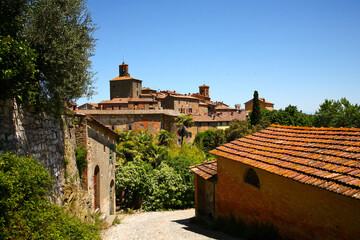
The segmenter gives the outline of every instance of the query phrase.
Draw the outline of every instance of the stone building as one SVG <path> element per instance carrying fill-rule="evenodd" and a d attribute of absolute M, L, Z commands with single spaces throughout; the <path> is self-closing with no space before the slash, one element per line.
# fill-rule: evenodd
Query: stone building
<path fill-rule="evenodd" d="M 272 111 L 273 109 L 274 111 L 274 103 L 269 102 L 264 99 L 266 98 L 259 98 L 260 108 L 261 109 L 267 109 Z M 245 103 L 245 110 L 247 113 L 251 111 L 252 111 L 253 105 L 253 99 L 250 100 Z"/>
<path fill-rule="evenodd" d="M 116 140 L 119 136 L 119 135 L 91 116 L 79 114 L 75 115 L 76 127 L 76 146 L 84 146 L 87 150 L 86 160 L 87 164 L 81 177 L 83 179 L 82 183 L 83 189 L 88 192 L 92 200 L 92 206 L 94 210 L 99 209 L 102 213 L 106 213 L 108 215 L 115 215 L 115 174 L 116 152 Z"/>
<path fill-rule="evenodd" d="M 148 130 L 152 133 L 156 133 L 161 129 L 170 130 L 176 132 L 175 126 L 169 126 L 170 123 L 174 125 L 176 116 L 181 114 L 192 115 L 196 121 L 191 128 L 187 140 L 191 142 L 199 131 L 204 131 L 208 129 L 224 129 L 228 127 L 231 120 L 236 119 L 245 120 L 245 116 L 242 109 L 232 108 L 221 102 L 215 102 L 211 101 L 209 89 L 210 87 L 204 84 L 199 87 L 199 92 L 191 94 L 181 94 L 175 91 L 166 90 L 162 91 L 149 88 L 142 88 L 142 81 L 137 79 L 131 78 L 128 69 L 128 65 L 123 62 L 119 67 L 119 77 L 110 80 L 110 100 L 105 100 L 98 103 L 96 108 L 90 104 L 86 104 L 79 107 L 83 114 L 91 114 L 97 119 L 101 121 L 109 127 L 113 129 L 120 129 L 124 131 L 133 130 Z M 110 113 L 109 111 L 115 111 Z"/>
<path fill-rule="evenodd" d="M 215 163 L 204 163 L 190 168 L 195 174 L 195 196 L 196 214 L 203 214 L 228 219 L 232 216 L 243 221 L 247 224 L 264 223 L 271 223 L 285 239 L 360 239 L 360 223 L 358 219 L 360 212 L 360 130 L 353 128 L 323 128 L 293 127 L 273 125 L 264 130 L 221 146 L 210 152 L 218 157 Z M 215 200 L 210 201 L 213 195 Z"/>
<path fill-rule="evenodd" d="M 199 114 L 199 104 L 200 100 L 197 98 L 191 96 L 183 95 L 175 95 L 171 94 L 171 95 L 166 96 L 163 101 L 163 105 L 162 105 L 164 109 L 172 109 L 178 111 L 182 114 L 192 114 L 194 115 Z"/>
<path fill-rule="evenodd" d="M 142 80 L 137 79 L 130 77 L 130 75 L 128 71 L 128 65 L 123 62 L 119 67 L 119 76 L 111 80 L 110 81 L 110 99 L 117 98 L 139 98 L 142 88 Z"/>
<path fill-rule="evenodd" d="M 148 130 L 151 134 L 156 134 L 162 129 L 174 132 L 176 131 L 175 126 L 175 118 L 181 114 L 176 111 L 170 110 L 78 110 L 78 113 L 90 115 L 113 130 L 129 131 L 132 130 Z"/>

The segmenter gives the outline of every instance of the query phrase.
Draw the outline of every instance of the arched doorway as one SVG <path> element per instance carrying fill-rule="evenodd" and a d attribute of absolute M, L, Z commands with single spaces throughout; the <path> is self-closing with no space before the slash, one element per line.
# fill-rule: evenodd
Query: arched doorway
<path fill-rule="evenodd" d="M 113 215 L 114 213 L 114 187 L 115 183 L 114 185 L 114 180 L 111 180 L 109 192 L 109 203 L 110 215 Z"/>
<path fill-rule="evenodd" d="M 94 207 L 95 209 L 100 208 L 100 171 L 99 166 L 96 166 L 94 172 L 93 182 L 94 190 Z"/>

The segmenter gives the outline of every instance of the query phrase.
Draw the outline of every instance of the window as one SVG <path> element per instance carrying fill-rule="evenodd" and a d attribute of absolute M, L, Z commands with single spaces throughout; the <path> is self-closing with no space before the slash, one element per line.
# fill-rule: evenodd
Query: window
<path fill-rule="evenodd" d="M 209 123 L 208 121 L 207 126 L 210 126 L 210 122 Z"/>
<path fill-rule="evenodd" d="M 132 130 L 132 127 L 130 123 L 128 126 L 128 130 Z"/>
<path fill-rule="evenodd" d="M 143 124 L 140 124 L 140 127 L 143 128 Z"/>
<path fill-rule="evenodd" d="M 192 113 L 192 108 L 189 108 L 189 113 Z"/>
<path fill-rule="evenodd" d="M 260 184 L 259 179 L 255 171 L 251 168 L 246 172 L 244 180 L 244 182 L 248 183 L 258 188 L 260 188 Z"/>
<path fill-rule="evenodd" d="M 113 125 L 111 126 L 112 130 L 115 130 L 115 126 Z"/>
<path fill-rule="evenodd" d="M 114 163 L 114 152 L 112 148 L 110 148 L 109 159 L 109 163 L 110 165 Z"/>
<path fill-rule="evenodd" d="M 106 152 L 106 146 L 104 144 L 103 149 L 103 151 Z"/>

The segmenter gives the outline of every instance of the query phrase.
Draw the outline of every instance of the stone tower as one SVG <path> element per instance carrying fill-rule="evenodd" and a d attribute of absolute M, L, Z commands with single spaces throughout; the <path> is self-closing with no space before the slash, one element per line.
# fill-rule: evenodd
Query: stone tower
<path fill-rule="evenodd" d="M 110 81 L 110 99 L 117 98 L 138 98 L 141 93 L 142 85 L 142 80 L 137 79 L 130 77 L 130 75 L 128 71 L 128 65 L 123 62 L 119 67 L 119 76 L 111 80 Z"/>
<path fill-rule="evenodd" d="M 199 91 L 200 95 L 204 96 L 205 98 L 209 98 L 210 100 L 209 90 L 209 86 L 205 85 L 201 85 L 200 87 L 199 85 Z"/>

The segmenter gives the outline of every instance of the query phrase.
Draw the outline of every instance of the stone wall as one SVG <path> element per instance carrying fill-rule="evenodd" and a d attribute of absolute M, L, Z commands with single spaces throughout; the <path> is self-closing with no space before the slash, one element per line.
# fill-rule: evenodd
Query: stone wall
<path fill-rule="evenodd" d="M 62 187 L 64 183 L 65 170 L 66 166 L 70 163 L 74 164 L 75 158 L 73 150 L 70 146 L 65 159 L 65 136 L 70 144 L 73 141 L 70 132 L 64 134 L 63 130 L 64 126 L 63 121 L 47 116 L 46 114 L 37 112 L 33 109 L 25 109 L 16 104 L 13 100 L 7 100 L 0 100 L 0 153 L 11 152 L 20 155 L 28 155 L 39 160 L 50 173 L 54 180 L 54 190 L 53 201 L 57 203 L 61 203 Z"/>

